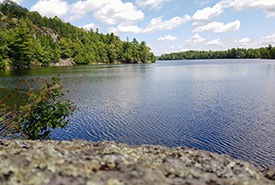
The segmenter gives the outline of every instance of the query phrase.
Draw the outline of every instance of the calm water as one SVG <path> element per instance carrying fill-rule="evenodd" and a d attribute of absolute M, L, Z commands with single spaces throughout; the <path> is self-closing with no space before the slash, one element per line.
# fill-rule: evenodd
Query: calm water
<path fill-rule="evenodd" d="M 224 153 L 236 158 L 248 161 L 259 166 L 275 166 L 275 61 L 267 60 L 198 60 L 196 61 L 173 61 L 159 62 L 155 64 L 133 65 L 114 65 L 61 67 L 5 72 L 0 72 L 0 86 L 12 86 L 24 79 L 38 77 L 50 78 L 52 76 L 60 74 L 63 83 L 70 92 L 69 98 L 76 103 L 79 109 L 71 119 L 71 124 L 66 131 L 56 130 L 53 135 L 53 139 L 65 140 L 76 138 L 96 141 L 101 140 L 113 140 L 135 145 L 140 144 L 157 144 L 171 147 L 183 145 L 220 153 Z"/>

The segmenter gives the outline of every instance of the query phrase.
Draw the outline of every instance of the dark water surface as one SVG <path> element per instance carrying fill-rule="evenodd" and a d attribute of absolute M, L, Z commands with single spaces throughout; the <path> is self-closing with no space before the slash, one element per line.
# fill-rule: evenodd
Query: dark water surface
<path fill-rule="evenodd" d="M 248 161 L 258 166 L 275 166 L 275 61 L 269 60 L 197 60 L 195 61 L 173 61 L 159 62 L 155 64 L 125 65 L 110 65 L 61 67 L 4 72 L 0 72 L 0 86 L 12 86 L 24 79 L 38 77 L 50 78 L 52 76 L 60 74 L 62 82 L 70 92 L 69 98 L 76 103 L 79 109 L 71 119 L 71 124 L 67 130 L 56 130 L 53 135 L 53 139 L 64 140 L 75 138 L 97 141 L 102 140 L 113 140 L 134 145 L 141 144 L 154 144 L 172 147 L 182 145 L 230 155 L 235 158 Z"/>

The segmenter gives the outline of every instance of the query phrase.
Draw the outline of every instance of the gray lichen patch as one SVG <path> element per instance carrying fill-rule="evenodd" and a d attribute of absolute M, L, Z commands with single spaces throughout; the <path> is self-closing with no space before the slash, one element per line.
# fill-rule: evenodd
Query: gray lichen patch
<path fill-rule="evenodd" d="M 173 185 L 193 185 L 236 185 L 240 184 L 255 185 L 275 184 L 274 181 L 268 180 L 265 176 L 272 176 L 271 172 L 262 173 L 251 164 L 237 160 L 232 159 L 228 156 L 215 154 L 210 152 L 196 150 L 184 147 L 168 148 L 160 146 L 143 145 L 139 146 L 130 146 L 125 144 L 107 141 L 93 142 L 81 140 L 63 141 L 0 141 L 0 184 L 14 185 L 19 184 L 46 184 L 51 185 L 72 184 L 103 185 Z"/>

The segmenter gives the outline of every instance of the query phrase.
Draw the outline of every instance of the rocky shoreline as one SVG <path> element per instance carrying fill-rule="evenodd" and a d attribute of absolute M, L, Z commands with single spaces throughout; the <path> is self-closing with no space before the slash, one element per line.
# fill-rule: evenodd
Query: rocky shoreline
<path fill-rule="evenodd" d="M 4 140 L 0 142 L 0 184 L 6 185 L 13 184 L 45 184 L 50 185 L 73 184 L 104 185 L 178 185 L 235 185 L 239 184 L 248 185 L 274 185 L 275 181 L 269 180 L 274 178 L 274 173 L 267 171 L 262 171 L 248 163 L 233 159 L 226 155 L 219 155 L 214 153 L 183 147 L 168 148 L 160 146 L 145 145 L 135 146 L 109 141 L 94 142 L 81 140 L 63 141 L 42 141 Z M 266 178 L 267 176 L 271 179 Z"/>
<path fill-rule="evenodd" d="M 59 62 L 50 64 L 51 67 L 62 66 L 72 66 L 77 64 L 73 61 L 73 59 L 68 58 L 66 59 L 60 59 L 60 61 Z"/>

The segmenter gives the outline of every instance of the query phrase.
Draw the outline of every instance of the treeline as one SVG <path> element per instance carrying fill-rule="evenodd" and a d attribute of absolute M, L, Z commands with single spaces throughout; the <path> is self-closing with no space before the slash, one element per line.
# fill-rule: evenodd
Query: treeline
<path fill-rule="evenodd" d="M 42 17 L 38 12 L 31 12 L 10 0 L 5 0 L 0 5 L 0 69 L 10 65 L 16 67 L 27 67 L 31 65 L 35 65 L 48 66 L 52 63 L 56 63 L 60 61 L 60 59 L 71 59 L 77 64 L 89 64 L 102 63 L 106 64 L 119 63 L 140 63 L 155 62 L 156 58 L 144 41 L 140 43 L 134 38 L 130 43 L 128 39 L 125 42 L 120 40 L 120 38 L 112 33 L 106 35 L 93 30 L 87 31 L 81 28 L 73 26 L 69 23 L 65 23 L 57 17 L 53 18 Z"/>
<path fill-rule="evenodd" d="M 233 48 L 226 51 L 192 51 L 194 50 L 184 52 L 165 54 L 162 55 L 157 59 L 162 60 L 175 60 L 196 59 L 221 59 L 221 58 L 226 59 L 230 59 L 251 58 L 271 59 L 275 59 L 275 48 L 270 45 L 269 46 L 265 48 L 254 49 L 250 49 L 236 48 L 238 49 Z"/>

